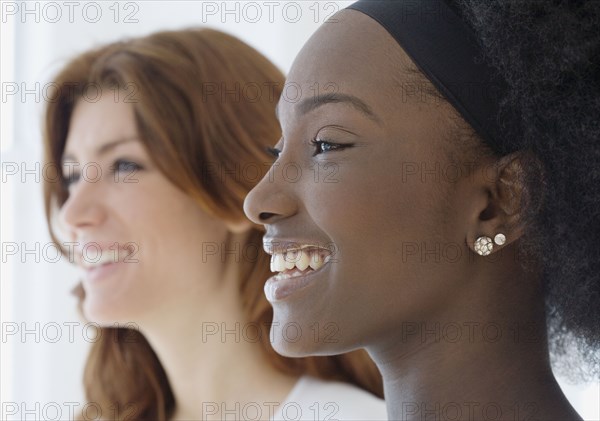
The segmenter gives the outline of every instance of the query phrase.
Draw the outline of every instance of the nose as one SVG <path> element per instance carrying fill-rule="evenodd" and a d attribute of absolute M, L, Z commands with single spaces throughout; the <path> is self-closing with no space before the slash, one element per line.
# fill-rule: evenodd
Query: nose
<path fill-rule="evenodd" d="M 69 197 L 59 210 L 59 224 L 66 229 L 70 237 L 76 237 L 81 230 L 100 225 L 106 217 L 106 209 L 102 202 L 104 196 L 101 191 L 101 182 L 95 182 L 80 180 L 77 184 L 71 187 Z"/>
<path fill-rule="evenodd" d="M 281 166 L 274 165 L 263 178 L 249 193 L 246 197 L 244 203 L 244 211 L 247 217 L 256 224 L 272 224 L 279 220 L 292 216 L 297 213 L 298 208 L 298 204 L 296 196 L 293 190 L 295 184 L 285 180 L 282 173 Z"/>

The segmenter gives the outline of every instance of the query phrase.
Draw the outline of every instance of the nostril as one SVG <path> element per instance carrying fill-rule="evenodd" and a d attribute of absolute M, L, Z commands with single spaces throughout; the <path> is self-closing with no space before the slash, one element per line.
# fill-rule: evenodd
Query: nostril
<path fill-rule="evenodd" d="M 276 214 L 272 213 L 264 212 L 259 214 L 259 218 L 261 221 L 265 221 L 271 218 Z"/>

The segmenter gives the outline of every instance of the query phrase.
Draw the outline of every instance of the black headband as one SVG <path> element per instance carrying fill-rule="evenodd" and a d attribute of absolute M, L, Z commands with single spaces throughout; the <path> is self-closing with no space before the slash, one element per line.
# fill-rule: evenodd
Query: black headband
<path fill-rule="evenodd" d="M 500 102 L 508 90 L 508 86 L 495 69 L 484 61 L 482 49 L 471 27 L 443 0 L 360 0 L 347 8 L 362 12 L 376 21 L 388 31 L 431 82 L 457 110 L 491 148 L 502 155 L 515 151 L 515 145 L 510 140 L 510 135 L 518 122 L 516 116 L 504 112 L 500 119 Z"/>

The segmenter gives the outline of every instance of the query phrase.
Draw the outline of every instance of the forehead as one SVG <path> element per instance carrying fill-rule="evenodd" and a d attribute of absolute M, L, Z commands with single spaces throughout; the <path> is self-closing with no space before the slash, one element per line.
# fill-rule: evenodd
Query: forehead
<path fill-rule="evenodd" d="M 87 101 L 81 98 L 77 101 L 70 119 L 66 142 L 65 153 L 77 149 L 96 149 L 98 142 L 124 137 L 134 137 L 137 132 L 134 115 L 134 110 L 131 104 L 113 100 L 112 92 L 108 93 L 96 101 Z"/>
<path fill-rule="evenodd" d="M 106 91 L 99 100 L 92 101 L 81 98 L 76 103 L 71 116 L 70 125 L 70 130 L 89 131 L 90 128 L 96 128 L 101 127 L 105 130 L 130 128 L 134 122 L 134 111 L 132 104 L 117 100 L 112 96 L 112 92 Z"/>
<path fill-rule="evenodd" d="M 411 61 L 391 35 L 374 20 L 360 12 L 352 10 L 343 10 L 333 18 L 337 21 L 323 24 L 302 49 L 291 68 L 287 82 L 302 85 L 303 97 L 308 94 L 336 92 L 354 95 L 364 100 L 381 116 L 391 103 L 402 95 L 403 83 L 408 82 L 410 77 L 405 70 L 414 67 Z"/>

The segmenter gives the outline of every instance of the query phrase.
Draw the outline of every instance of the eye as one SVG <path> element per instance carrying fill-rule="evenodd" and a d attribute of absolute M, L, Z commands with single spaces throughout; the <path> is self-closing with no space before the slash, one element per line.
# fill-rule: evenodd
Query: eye
<path fill-rule="evenodd" d="M 62 185 L 63 183 L 63 188 L 68 190 L 68 189 L 80 179 L 80 174 L 78 173 L 73 172 L 65 176 L 63 173 L 63 178 Z"/>
<path fill-rule="evenodd" d="M 282 151 L 280 149 L 271 147 L 265 147 L 266 151 L 276 159 L 278 158 Z"/>
<path fill-rule="evenodd" d="M 112 173 L 123 172 L 134 172 L 139 170 L 143 168 L 142 167 L 134 162 L 123 159 L 117 159 L 113 164 L 110 168 L 111 168 Z"/>
<path fill-rule="evenodd" d="M 353 146 L 351 145 L 341 144 L 332 142 L 327 140 L 320 140 L 315 139 L 311 140 L 311 145 L 315 146 L 315 151 L 313 155 L 314 156 L 324 153 L 338 150 L 342 150 L 346 148 Z"/>

